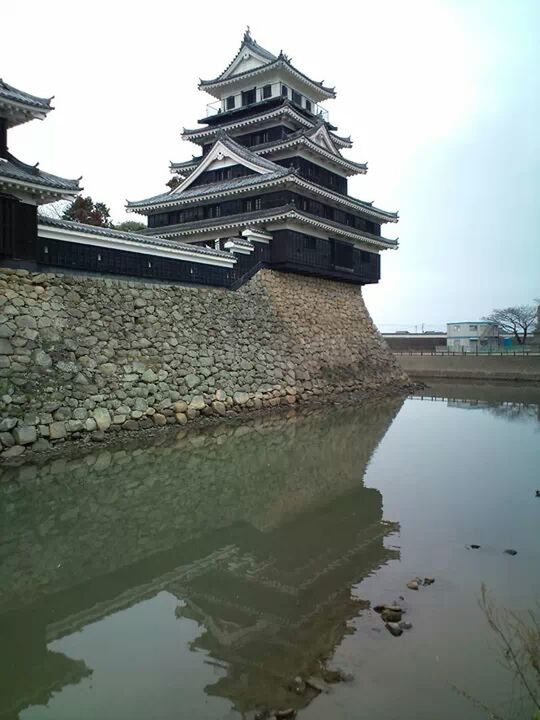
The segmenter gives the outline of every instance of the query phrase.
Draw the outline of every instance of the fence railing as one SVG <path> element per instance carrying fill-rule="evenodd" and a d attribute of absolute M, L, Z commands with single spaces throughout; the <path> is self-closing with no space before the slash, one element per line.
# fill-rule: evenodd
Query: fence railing
<path fill-rule="evenodd" d="M 392 350 L 393 353 L 397 355 L 448 356 L 457 356 L 461 357 L 468 356 L 487 356 L 491 355 L 496 356 L 533 356 L 540 355 L 540 347 L 536 348 L 530 347 L 522 349 L 507 349 L 464 351 L 440 351 L 418 350 Z"/>
<path fill-rule="evenodd" d="M 330 121 L 327 109 L 318 104 L 311 101 L 303 95 L 293 90 L 289 87 L 279 82 L 275 82 L 264 86 L 253 88 L 252 94 L 248 93 L 236 93 L 227 97 L 220 101 L 209 103 L 206 107 L 206 116 L 209 117 L 229 111 L 253 105 L 270 99 L 274 99 L 279 97 L 288 98 L 294 104 L 326 122 Z"/>

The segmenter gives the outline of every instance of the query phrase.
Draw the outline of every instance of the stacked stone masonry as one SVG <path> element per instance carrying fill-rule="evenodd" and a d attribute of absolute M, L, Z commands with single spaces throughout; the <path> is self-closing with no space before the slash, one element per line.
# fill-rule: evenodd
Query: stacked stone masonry
<path fill-rule="evenodd" d="M 337 282 L 262 270 L 238 291 L 42 273 L 0 268 L 0 457 L 7 459 L 21 455 L 28 449 L 39 451 L 70 439 L 104 439 L 104 433 L 176 424 L 183 425 L 202 416 L 227 416 L 251 410 L 334 398 L 345 393 L 388 393 L 403 389 L 408 380 L 370 319 L 358 287 Z"/>

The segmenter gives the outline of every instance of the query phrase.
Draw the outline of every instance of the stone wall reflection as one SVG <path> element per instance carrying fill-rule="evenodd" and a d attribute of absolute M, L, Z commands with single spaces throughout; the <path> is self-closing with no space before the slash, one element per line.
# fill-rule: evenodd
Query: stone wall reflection
<path fill-rule="evenodd" d="M 225 424 L 202 431 L 159 436 L 160 445 L 97 451 L 74 460 L 57 459 L 44 464 L 3 469 L 0 486 L 2 541 L 0 548 L 0 633 L 2 640 L 0 711 L 16 713 L 29 704 L 44 702 L 48 693 L 69 682 L 76 682 L 91 671 L 81 662 L 47 651 L 47 643 L 165 589 L 179 597 L 179 615 L 191 615 L 205 626 L 196 646 L 231 665 L 225 677 L 207 691 L 228 697 L 237 708 L 248 709 L 261 700 L 264 686 L 275 695 L 283 684 L 283 674 L 296 673 L 331 652 L 362 604 L 351 595 L 351 586 L 391 557 L 382 540 L 393 527 L 382 522 L 382 499 L 378 491 L 363 488 L 363 477 L 369 460 L 402 404 L 396 399 L 370 406 L 259 419 L 235 427 Z"/>

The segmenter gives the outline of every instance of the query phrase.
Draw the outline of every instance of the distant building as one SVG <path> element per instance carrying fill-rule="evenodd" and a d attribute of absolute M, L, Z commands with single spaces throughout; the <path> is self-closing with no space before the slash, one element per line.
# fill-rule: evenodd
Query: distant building
<path fill-rule="evenodd" d="M 499 327 L 497 323 L 489 321 L 467 321 L 456 323 L 447 323 L 447 347 L 449 351 L 468 352 L 485 351 L 499 348 L 501 341 Z"/>
<path fill-rule="evenodd" d="M 383 333 L 383 336 L 390 348 L 395 352 L 444 352 L 447 348 L 447 335 L 443 332 L 435 332 L 431 331 L 422 333 L 415 333 L 404 331 L 393 333 Z"/>

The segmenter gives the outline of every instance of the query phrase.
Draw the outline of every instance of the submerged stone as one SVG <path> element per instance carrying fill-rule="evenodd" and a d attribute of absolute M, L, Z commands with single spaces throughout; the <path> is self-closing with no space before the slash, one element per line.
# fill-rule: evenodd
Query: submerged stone
<path fill-rule="evenodd" d="M 399 624 L 393 623 L 385 623 L 385 626 L 387 629 L 393 636 L 398 637 L 402 635 L 403 631 Z"/>

